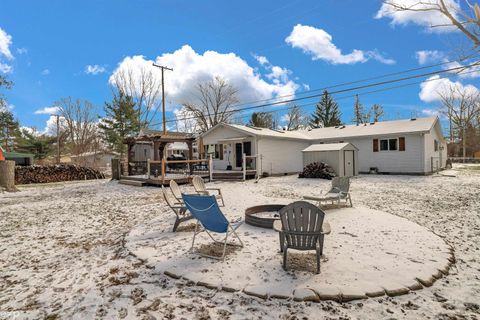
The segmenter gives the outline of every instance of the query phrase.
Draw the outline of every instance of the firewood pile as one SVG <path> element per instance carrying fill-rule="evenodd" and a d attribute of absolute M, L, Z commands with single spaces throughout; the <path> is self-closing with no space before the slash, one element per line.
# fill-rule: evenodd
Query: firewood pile
<path fill-rule="evenodd" d="M 319 178 L 331 180 L 332 178 L 336 176 L 335 172 L 332 167 L 331 168 L 328 164 L 321 162 L 315 162 L 306 166 L 303 170 L 303 172 L 299 174 L 299 178 Z"/>
<path fill-rule="evenodd" d="M 97 170 L 91 168 L 70 164 L 58 164 L 60 165 L 30 166 L 15 166 L 15 184 L 22 184 L 45 183 L 68 181 L 81 180 L 103 179 L 105 178 L 104 174 Z"/>

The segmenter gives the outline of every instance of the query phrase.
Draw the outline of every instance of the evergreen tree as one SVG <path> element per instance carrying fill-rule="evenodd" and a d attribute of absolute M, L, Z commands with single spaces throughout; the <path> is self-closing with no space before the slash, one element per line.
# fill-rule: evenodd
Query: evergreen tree
<path fill-rule="evenodd" d="M 123 158 L 126 147 L 124 143 L 124 139 L 130 136 L 138 134 L 140 127 L 138 111 L 135 107 L 135 102 L 133 102 L 132 97 L 126 95 L 121 91 L 116 95 L 115 95 L 111 103 L 105 103 L 104 111 L 106 115 L 99 124 L 99 128 L 104 132 L 106 140 L 110 148 L 121 154 L 121 158 Z"/>
<path fill-rule="evenodd" d="M 373 121 L 376 122 L 380 121 L 383 116 L 385 115 L 384 110 L 382 106 L 378 104 L 374 104 L 371 109 L 371 110 L 373 117 Z"/>
<path fill-rule="evenodd" d="M 341 113 L 338 105 L 333 99 L 329 93 L 325 90 L 322 95 L 320 102 L 316 104 L 316 108 L 310 119 L 309 123 L 310 127 L 314 128 L 327 127 L 337 126 L 341 125 Z"/>
<path fill-rule="evenodd" d="M 17 140 L 20 135 L 20 126 L 18 120 L 15 119 L 13 114 L 10 110 L 5 107 L 0 106 L 0 142 L 3 146 L 5 151 L 13 151 L 15 148 Z"/>
<path fill-rule="evenodd" d="M 264 112 L 253 112 L 251 116 L 249 123 L 250 126 L 262 128 L 273 128 L 276 126 L 275 125 L 272 113 Z"/>
<path fill-rule="evenodd" d="M 364 112 L 363 106 L 360 101 L 358 96 L 357 94 L 355 98 L 354 109 L 354 117 L 353 122 L 358 125 L 366 122 L 366 115 Z"/>
<path fill-rule="evenodd" d="M 56 137 L 52 137 L 45 134 L 39 135 L 33 128 L 31 131 L 26 129 L 22 129 L 20 138 L 19 138 L 17 146 L 17 150 L 21 152 L 26 152 L 34 154 L 35 159 L 45 159 L 54 152 L 53 146 L 56 142 Z"/>

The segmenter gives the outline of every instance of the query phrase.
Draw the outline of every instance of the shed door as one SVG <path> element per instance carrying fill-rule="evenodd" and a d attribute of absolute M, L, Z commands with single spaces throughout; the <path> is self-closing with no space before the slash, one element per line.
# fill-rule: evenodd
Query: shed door
<path fill-rule="evenodd" d="M 354 176 L 355 171 L 354 164 L 354 151 L 349 151 L 345 150 L 344 153 L 344 168 L 345 176 Z"/>

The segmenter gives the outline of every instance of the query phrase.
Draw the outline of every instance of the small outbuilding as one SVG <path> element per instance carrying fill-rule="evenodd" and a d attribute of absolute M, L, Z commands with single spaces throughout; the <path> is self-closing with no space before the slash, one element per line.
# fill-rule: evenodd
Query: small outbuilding
<path fill-rule="evenodd" d="M 14 161 L 16 166 L 30 166 L 34 164 L 34 154 L 15 152 L 4 152 L 4 156 L 5 160 L 9 160 Z"/>
<path fill-rule="evenodd" d="M 337 176 L 353 176 L 358 175 L 358 150 L 352 143 L 327 143 L 323 144 L 314 144 L 302 150 L 303 158 L 303 166 L 316 162 L 322 162 L 327 164 L 334 169 Z"/>

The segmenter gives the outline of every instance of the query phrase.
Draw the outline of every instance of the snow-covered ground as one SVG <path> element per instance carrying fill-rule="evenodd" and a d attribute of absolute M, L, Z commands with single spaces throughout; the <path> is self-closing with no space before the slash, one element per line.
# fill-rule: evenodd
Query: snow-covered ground
<path fill-rule="evenodd" d="M 159 188 L 137 188 L 106 181 L 95 181 L 21 187 L 21 192 L 0 194 L 0 319 L 63 318 L 86 319 L 94 318 L 159 319 L 207 319 L 211 318 L 226 319 L 266 318 L 283 319 L 377 319 L 381 318 L 400 319 L 480 319 L 480 171 L 476 166 L 458 166 L 453 170 L 445 171 L 443 176 L 359 176 L 352 180 L 352 196 L 354 204 L 398 215 L 426 227 L 445 239 L 455 248 L 456 263 L 450 271 L 450 275 L 439 280 L 431 287 L 397 297 L 383 297 L 342 304 L 329 301 L 317 303 L 259 299 L 239 293 L 231 293 L 192 286 L 186 282 L 172 279 L 149 267 L 125 249 L 125 235 L 132 229 L 161 215 L 171 215 L 161 199 Z M 306 194 L 317 194 L 327 189 L 330 181 L 299 179 L 293 176 L 262 179 L 257 185 L 252 181 L 214 183 L 225 193 L 227 208 L 229 199 L 234 198 L 249 205 L 283 201 L 288 202 L 299 199 Z M 232 210 L 228 214 L 241 216 L 243 212 Z"/>

